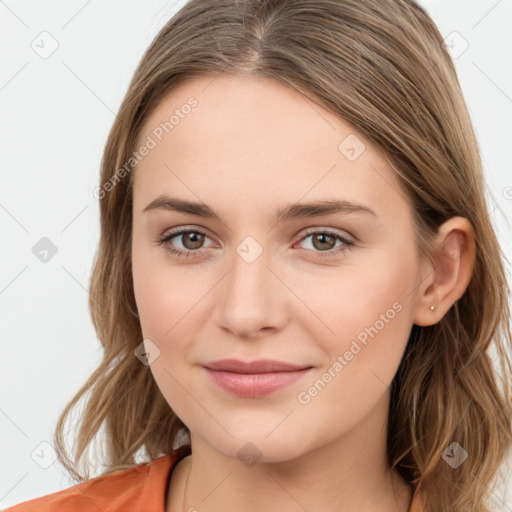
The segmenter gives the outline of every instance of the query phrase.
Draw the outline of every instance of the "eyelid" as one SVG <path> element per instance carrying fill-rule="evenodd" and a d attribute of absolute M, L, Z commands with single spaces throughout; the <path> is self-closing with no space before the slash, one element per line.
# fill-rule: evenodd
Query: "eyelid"
<path fill-rule="evenodd" d="M 203 234 L 211 238 L 215 237 L 211 236 L 209 230 L 205 228 L 193 225 L 184 225 L 173 228 L 169 230 L 165 230 L 161 237 L 162 238 L 172 237 L 173 236 L 183 234 L 187 232 L 195 232 Z"/>
<path fill-rule="evenodd" d="M 301 241 L 308 237 L 309 235 L 317 233 L 325 233 L 334 236 L 338 236 L 346 240 L 347 243 L 354 243 L 356 239 L 351 235 L 344 231 L 341 231 L 334 228 L 325 227 L 321 226 L 315 226 L 310 228 L 306 228 L 306 233 L 302 234 L 298 241 Z"/>

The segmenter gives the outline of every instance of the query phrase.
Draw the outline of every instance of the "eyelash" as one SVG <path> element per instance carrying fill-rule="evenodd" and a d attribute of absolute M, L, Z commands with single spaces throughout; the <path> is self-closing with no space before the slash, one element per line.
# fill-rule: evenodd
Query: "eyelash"
<path fill-rule="evenodd" d="M 336 249 L 332 249 L 328 251 L 312 251 L 318 253 L 316 257 L 322 258 L 335 256 L 341 253 L 351 249 L 355 242 L 353 242 L 344 236 L 328 229 L 318 230 L 310 230 L 300 238 L 297 243 L 301 242 L 310 236 L 316 234 L 325 234 L 331 236 L 345 244 Z M 203 251 L 202 249 L 193 251 L 191 250 L 185 251 L 178 249 L 171 248 L 167 243 L 172 239 L 181 235 L 189 233 L 194 233 L 207 236 L 209 235 L 198 229 L 183 228 L 172 232 L 163 237 L 156 240 L 157 245 L 162 245 L 167 244 L 166 250 L 178 257 L 184 255 L 188 258 L 192 253 L 194 257 L 200 256 Z"/>

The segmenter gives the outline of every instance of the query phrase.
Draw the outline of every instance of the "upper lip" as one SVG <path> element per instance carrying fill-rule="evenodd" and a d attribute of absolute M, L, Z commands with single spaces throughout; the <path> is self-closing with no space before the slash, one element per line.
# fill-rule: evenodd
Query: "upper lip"
<path fill-rule="evenodd" d="M 264 359 L 247 362 L 234 359 L 224 359 L 201 364 L 205 367 L 214 370 L 225 371 L 239 373 L 262 373 L 295 371 L 310 368 L 312 365 L 306 365 L 292 364 L 274 360 Z"/>

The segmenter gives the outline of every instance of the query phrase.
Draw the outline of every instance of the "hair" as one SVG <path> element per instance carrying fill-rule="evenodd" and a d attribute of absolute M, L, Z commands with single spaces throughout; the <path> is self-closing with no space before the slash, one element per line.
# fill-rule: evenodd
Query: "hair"
<path fill-rule="evenodd" d="M 134 294 L 131 263 L 133 173 L 118 173 L 134 154 L 138 134 L 145 119 L 174 87 L 185 80 L 223 73 L 234 76 L 262 76 L 282 82 L 340 117 L 380 149 L 396 171 L 400 186 L 413 205 L 416 242 L 420 257 L 435 264 L 435 242 L 440 224 L 457 215 L 468 219 L 473 227 L 476 244 L 473 274 L 465 292 L 436 324 L 424 327 L 413 325 L 405 352 L 391 387 L 387 445 L 389 463 L 410 485 L 421 488 L 425 512 L 488 511 L 494 480 L 512 442 L 511 336 L 505 259 L 494 230 L 486 200 L 482 164 L 477 141 L 453 63 L 437 27 L 424 9 L 412 0 L 189 0 L 157 34 L 139 63 L 108 136 L 101 164 L 100 190 L 100 238 L 91 276 L 89 306 L 93 324 L 105 352 L 99 365 L 66 406 L 58 419 L 54 437 L 58 458 L 76 482 L 89 479 L 87 449 L 100 432 L 103 436 L 105 475 L 135 465 L 137 453 L 148 462 L 175 449 L 180 435 L 190 433 L 163 397 L 149 369 L 133 353 L 143 338 Z M 83 398 L 85 405 L 73 437 L 77 452 L 69 454 L 64 442 L 64 426 L 70 414 Z M 455 441 L 469 453 L 468 459 L 455 470 L 442 459 L 443 451 Z"/>

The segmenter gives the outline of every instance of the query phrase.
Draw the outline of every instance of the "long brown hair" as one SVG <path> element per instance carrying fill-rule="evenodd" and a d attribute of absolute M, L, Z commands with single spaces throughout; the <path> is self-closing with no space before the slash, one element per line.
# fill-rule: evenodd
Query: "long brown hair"
<path fill-rule="evenodd" d="M 389 463 L 412 485 L 421 487 L 426 512 L 489 511 L 488 500 L 507 448 L 512 444 L 511 338 L 504 258 L 491 221 L 478 145 L 453 63 L 437 27 L 424 9 L 411 0 L 191 0 L 162 28 L 145 53 L 133 77 L 110 132 L 102 159 L 100 189 L 101 233 L 90 284 L 90 314 L 104 350 L 103 361 L 63 410 L 56 427 L 54 443 L 60 461 L 76 481 L 89 479 L 87 450 L 98 433 L 103 436 L 105 474 L 169 453 L 177 446 L 180 434 L 189 432 L 161 394 L 149 369 L 133 353 L 143 339 L 134 295 L 131 266 L 132 172 L 136 140 L 142 124 L 159 102 L 180 82 L 196 76 L 239 75 L 262 75 L 286 83 L 337 115 L 382 150 L 396 170 L 402 188 L 414 205 L 417 247 L 422 257 L 433 261 L 433 244 L 439 225 L 454 216 L 466 217 L 473 226 L 476 243 L 476 258 L 472 278 L 464 294 L 436 325 L 425 327 L 413 325 L 404 357 L 392 385 L 388 432 Z M 86 403 L 72 436 L 77 450 L 71 455 L 65 446 L 65 422 L 82 399 Z M 467 460 L 456 469 L 445 462 L 443 452 L 455 441 L 469 454 Z"/>

